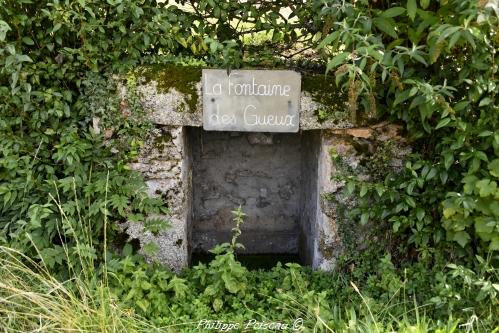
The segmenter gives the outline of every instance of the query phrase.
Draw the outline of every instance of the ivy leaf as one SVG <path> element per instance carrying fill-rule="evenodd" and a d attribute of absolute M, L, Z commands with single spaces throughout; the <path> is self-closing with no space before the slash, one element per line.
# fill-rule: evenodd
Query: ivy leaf
<path fill-rule="evenodd" d="M 367 194 L 368 190 L 368 189 L 367 185 L 363 184 L 361 187 L 360 194 L 361 199 L 363 197 Z"/>
<path fill-rule="evenodd" d="M 409 17 L 412 21 L 414 21 L 416 14 L 417 9 L 417 5 L 416 0 L 408 0 L 407 5 L 407 13 Z"/>
<path fill-rule="evenodd" d="M 499 251 L 499 237 L 494 237 L 489 245 L 489 250 L 492 251 Z"/>
<path fill-rule="evenodd" d="M 424 209 L 420 208 L 419 207 L 416 211 L 416 216 L 419 221 L 422 221 L 423 217 L 424 219 L 425 213 Z"/>
<path fill-rule="evenodd" d="M 369 213 L 366 212 L 361 215 L 361 219 L 360 221 L 361 225 L 366 225 L 368 223 L 369 219 Z"/>
<path fill-rule="evenodd" d="M 439 43 L 443 41 L 449 36 L 455 33 L 461 29 L 461 27 L 459 26 L 450 26 L 444 30 L 437 40 L 437 43 Z"/>
<path fill-rule="evenodd" d="M 12 29 L 10 27 L 5 21 L 1 20 L 0 21 L 0 41 L 4 41 L 6 36 L 6 33 Z"/>
<path fill-rule="evenodd" d="M 404 90 L 403 92 L 399 93 L 396 94 L 396 96 L 395 100 L 393 104 L 393 106 L 396 106 L 398 104 L 403 102 L 409 98 L 410 98 L 410 90 Z"/>
<path fill-rule="evenodd" d="M 337 55 L 332 59 L 328 62 L 326 70 L 326 74 L 331 70 L 333 69 L 345 61 L 350 54 L 349 52 L 343 52 Z"/>
<path fill-rule="evenodd" d="M 471 238 L 470 237 L 468 233 L 464 231 L 459 231 L 454 234 L 453 239 L 455 241 L 462 247 L 464 248 L 468 243 Z"/>
<path fill-rule="evenodd" d="M 25 54 L 21 55 L 16 55 L 16 58 L 18 62 L 33 62 L 33 61 L 28 55 L 24 55 Z"/>
<path fill-rule="evenodd" d="M 405 198 L 405 202 L 410 206 L 414 208 L 415 206 L 416 208 L 416 203 L 415 201 L 412 197 L 408 196 Z"/>
<path fill-rule="evenodd" d="M 454 161 L 454 155 L 452 153 L 448 153 L 444 155 L 444 165 L 446 170 L 448 170 Z"/>
<path fill-rule="evenodd" d="M 59 30 L 62 26 L 62 24 L 60 23 L 56 23 L 58 24 L 55 24 L 51 32 L 53 33 Z"/>
<path fill-rule="evenodd" d="M 41 250 L 40 251 L 40 255 L 43 261 L 49 268 L 53 268 L 56 264 L 62 264 L 63 259 L 65 254 L 63 249 L 62 247 L 58 245 L 54 245 L 54 247 L 52 248 L 45 248 Z"/>
<path fill-rule="evenodd" d="M 376 184 L 375 188 L 377 193 L 379 197 L 383 197 L 382 196 L 385 192 L 385 188 L 380 184 Z"/>
<path fill-rule="evenodd" d="M 152 286 L 152 284 L 147 281 L 142 281 L 140 287 L 144 290 L 150 290 Z"/>
<path fill-rule="evenodd" d="M 337 30 L 325 37 L 318 46 L 317 48 L 319 49 L 323 48 L 327 45 L 331 44 L 331 42 L 335 41 L 339 35 L 341 31 Z"/>
<path fill-rule="evenodd" d="M 178 277 L 174 276 L 170 281 L 167 288 L 169 290 L 173 290 L 175 295 L 174 297 L 178 299 L 185 297 L 189 289 L 189 288 L 186 283 L 186 280 Z"/>
<path fill-rule="evenodd" d="M 212 41 L 210 44 L 210 52 L 214 54 L 214 52 L 215 54 L 218 48 L 218 42 L 216 41 Z"/>
<path fill-rule="evenodd" d="M 449 50 L 453 48 L 453 47 L 457 42 L 461 36 L 461 33 L 459 32 L 455 32 L 450 39 L 448 44 L 448 48 Z"/>
<path fill-rule="evenodd" d="M 476 182 L 475 186 L 477 191 L 478 189 L 478 193 L 482 198 L 491 195 L 495 194 L 497 187 L 497 183 L 494 181 L 489 180 L 491 179 L 483 179 L 481 180 Z"/>
<path fill-rule="evenodd" d="M 402 14 L 406 11 L 405 8 L 401 7 L 392 7 L 382 13 L 381 14 L 382 17 L 389 18 L 398 16 Z"/>
<path fill-rule="evenodd" d="M 482 99 L 479 104 L 479 107 L 486 106 L 492 103 L 492 99 L 488 97 L 487 97 L 483 99 Z"/>
<path fill-rule="evenodd" d="M 475 176 L 473 175 L 469 175 L 465 177 L 464 177 L 462 181 L 464 184 L 464 185 L 463 189 L 465 194 L 472 194 L 475 188 L 475 185 L 478 180 L 479 179 Z"/>
<path fill-rule="evenodd" d="M 272 39 L 272 43 L 276 43 L 281 37 L 280 31 L 279 33 L 277 30 L 274 30 L 273 32 Z"/>
<path fill-rule="evenodd" d="M 149 301 L 148 301 L 144 298 L 140 298 L 136 303 L 140 308 L 142 311 L 147 312 L 148 309 L 150 305 Z"/>
<path fill-rule="evenodd" d="M 28 216 L 30 219 L 30 223 L 33 228 L 41 228 L 42 226 L 41 221 L 45 219 L 50 216 L 53 212 L 52 211 L 49 207 L 51 206 L 50 204 L 46 204 L 42 205 L 38 204 L 34 204 L 29 207 L 28 212 Z"/>
<path fill-rule="evenodd" d="M 355 183 L 353 182 L 348 182 L 347 185 L 347 191 L 350 196 L 354 191 L 355 189 Z"/>
<path fill-rule="evenodd" d="M 452 120 L 448 117 L 447 117 L 443 119 L 437 124 L 438 125 L 434 128 L 437 129 L 444 127 L 450 123 L 451 121 Z"/>
<path fill-rule="evenodd" d="M 240 285 L 232 275 L 227 272 L 224 272 L 221 277 L 227 290 L 231 293 L 237 293 L 240 289 L 241 291 L 241 287 Z"/>
<path fill-rule="evenodd" d="M 25 44 L 30 45 L 34 45 L 34 41 L 29 37 L 23 37 L 22 40 Z"/>
<path fill-rule="evenodd" d="M 488 166 L 488 167 L 490 174 L 494 176 L 499 178 L 499 159 L 495 159 L 489 163 Z"/>
<path fill-rule="evenodd" d="M 456 208 L 453 206 L 452 205 L 445 207 L 443 210 L 443 214 L 445 219 L 448 219 L 456 214 L 457 212 Z M 450 201 L 446 200 L 444 203 L 444 204 Z"/>
<path fill-rule="evenodd" d="M 476 218 L 475 221 L 475 230 L 480 237 L 481 238 L 485 241 L 489 241 L 490 240 L 494 230 L 495 224 L 496 223 L 490 224 L 488 219 L 482 218 Z"/>
<path fill-rule="evenodd" d="M 442 171 L 441 173 L 440 171 L 439 177 L 440 175 L 440 179 L 443 185 L 444 184 L 447 182 L 448 177 L 448 173 L 446 171 Z"/>
<path fill-rule="evenodd" d="M 213 310 L 214 308 L 215 312 L 217 312 L 221 310 L 223 306 L 223 302 L 220 298 L 216 298 L 213 302 Z"/>
<path fill-rule="evenodd" d="M 373 19 L 373 21 L 374 25 L 380 30 L 395 39 L 398 37 L 394 27 L 394 24 L 392 24 L 391 20 L 383 17 L 377 17 Z"/>
<path fill-rule="evenodd" d="M 492 136 L 490 135 L 495 134 L 491 131 L 487 130 L 482 132 L 477 136 L 479 137 L 483 137 Z"/>
<path fill-rule="evenodd" d="M 427 9 L 430 3 L 430 0 L 420 0 L 420 4 L 422 8 L 423 9 Z"/>

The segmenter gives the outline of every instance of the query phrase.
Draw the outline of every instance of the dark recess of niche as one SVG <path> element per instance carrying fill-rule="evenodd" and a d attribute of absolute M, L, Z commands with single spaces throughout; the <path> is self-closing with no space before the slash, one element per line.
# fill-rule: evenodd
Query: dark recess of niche
<path fill-rule="evenodd" d="M 208 251 L 218 244 L 230 242 L 234 225 L 232 211 L 240 204 L 246 215 L 238 242 L 244 244 L 246 250 L 237 253 L 237 258 L 242 264 L 250 269 L 270 269 L 279 262 L 283 264 L 290 262 L 310 266 L 312 262 L 315 230 L 315 221 L 318 197 L 317 188 L 319 145 L 320 131 L 305 131 L 297 133 L 254 133 L 205 131 L 200 128 L 189 127 L 187 133 L 187 141 L 189 145 L 192 167 L 192 209 L 188 241 L 191 267 L 201 263 L 207 263 L 215 257 Z"/>

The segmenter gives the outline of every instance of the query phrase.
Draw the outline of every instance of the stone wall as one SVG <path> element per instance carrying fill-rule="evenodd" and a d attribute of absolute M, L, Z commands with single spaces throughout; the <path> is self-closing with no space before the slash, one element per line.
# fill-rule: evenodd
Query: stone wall
<path fill-rule="evenodd" d="M 150 232 L 144 232 L 142 226 L 136 223 L 129 222 L 123 226 L 131 239 L 138 239 L 142 247 L 151 242 L 157 245 L 159 249 L 151 258 L 164 264 L 176 271 L 180 270 L 188 265 L 189 256 L 188 247 L 190 221 L 192 214 L 192 202 L 191 185 L 192 171 L 187 132 L 184 127 L 172 126 L 158 126 L 151 132 L 138 160 L 130 166 L 144 175 L 150 195 L 163 197 L 171 214 L 163 217 L 171 224 L 170 228 L 155 235 Z"/>
<path fill-rule="evenodd" d="M 381 123 L 369 127 L 346 129 L 332 129 L 322 131 L 319 160 L 319 205 L 314 247 L 315 251 L 313 266 L 325 270 L 333 269 L 337 258 L 341 255 L 347 255 L 361 251 L 368 250 L 368 243 L 370 237 L 375 236 L 373 225 L 369 224 L 361 226 L 359 222 L 351 219 L 348 213 L 355 207 L 355 199 L 346 195 L 345 191 L 345 182 L 342 178 L 354 176 L 367 181 L 374 180 L 378 173 L 383 174 L 390 170 L 396 171 L 401 169 L 404 158 L 412 151 L 407 141 L 401 136 L 402 128 L 396 125 L 385 123 Z M 383 160 L 382 164 L 377 162 Z"/>
<path fill-rule="evenodd" d="M 356 127 L 350 122 L 343 98 L 335 92 L 320 99 L 315 91 L 304 91 L 301 100 L 300 134 L 283 134 L 223 132 L 206 132 L 201 129 L 201 98 L 200 69 L 191 69 L 187 78 L 182 78 L 183 88 L 174 86 L 174 77 L 185 69 L 174 68 L 166 67 L 153 73 L 143 69 L 137 70 L 139 84 L 135 89 L 150 118 L 156 125 L 138 159 L 132 166 L 144 174 L 151 194 L 161 196 L 169 207 L 171 228 L 157 235 L 142 232 L 142 227 L 129 222 L 126 226 L 130 238 L 139 239 L 142 246 L 152 241 L 159 246 L 159 251 L 151 257 L 179 272 L 188 265 L 192 250 L 207 250 L 215 244 L 228 239 L 232 218 L 230 211 L 240 204 L 248 216 L 241 239 L 251 253 L 300 253 L 303 262 L 319 269 L 330 270 L 334 268 L 337 258 L 350 247 L 362 248 L 365 234 L 356 221 L 350 221 L 345 213 L 355 205 L 355 200 L 349 199 L 343 194 L 344 182 L 335 176 L 352 174 L 369 179 L 373 170 L 366 164 L 390 142 L 390 168 L 400 168 L 403 158 L 410 150 L 400 135 L 400 128 L 385 123 L 367 127 Z M 326 107 L 338 117 L 323 121 L 316 116 Z M 328 85 L 319 86 L 315 88 L 324 92 Z M 121 92 L 125 97 L 128 91 L 123 87 Z M 302 81 L 312 80 L 303 76 Z"/>
<path fill-rule="evenodd" d="M 143 106 L 154 123 L 162 125 L 193 126 L 202 127 L 202 99 L 201 68 L 197 67 L 164 65 L 138 67 L 131 75 L 135 75 L 138 85 L 135 90 L 140 97 Z M 300 130 L 308 130 L 330 128 L 349 128 L 354 127 L 348 110 L 349 108 L 345 94 L 337 89 L 334 82 L 334 78 L 321 75 L 302 74 L 302 90 L 300 102 Z M 321 118 L 320 114 L 331 114 L 328 118 Z"/>

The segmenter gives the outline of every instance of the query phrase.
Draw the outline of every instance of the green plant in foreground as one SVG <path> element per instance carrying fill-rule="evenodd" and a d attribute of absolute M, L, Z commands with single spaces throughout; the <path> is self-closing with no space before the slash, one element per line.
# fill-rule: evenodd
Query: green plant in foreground
<path fill-rule="evenodd" d="M 108 285 L 109 280 L 107 242 L 107 214 L 104 214 L 103 229 L 103 248 L 102 253 L 103 263 L 96 262 L 97 254 L 92 235 L 92 225 L 85 219 L 72 220 L 65 210 L 67 206 L 52 196 L 53 204 L 58 208 L 60 218 L 59 237 L 63 239 L 76 234 L 77 229 L 81 237 L 75 237 L 75 245 L 62 243 L 61 251 L 64 258 L 55 259 L 43 253 L 33 244 L 38 260 L 33 259 L 16 249 L 0 246 L 0 326 L 4 332 L 113 332 L 153 332 L 153 327 L 143 319 L 125 308 L 120 300 L 113 295 Z M 65 274 L 53 274 L 51 260 L 59 260 L 66 265 Z M 105 182 L 104 198 L 107 199 L 109 182 Z M 79 213 L 81 207 L 76 207 Z M 104 210 L 108 209 L 104 203 Z"/>
<path fill-rule="evenodd" d="M 212 304 L 215 311 L 221 310 L 224 302 L 224 295 L 227 293 L 244 296 L 247 286 L 247 278 L 248 270 L 244 267 L 236 260 L 235 253 L 236 249 L 240 248 L 244 248 L 242 244 L 238 243 L 237 240 L 241 233 L 240 227 L 244 221 L 244 215 L 240 207 L 233 211 L 235 226 L 232 230 L 233 235 L 230 243 L 224 243 L 216 246 L 210 251 L 215 255 L 215 259 L 210 262 L 207 267 L 202 264 L 194 268 L 199 273 L 201 285 L 205 287 L 203 294 L 213 300 Z"/>
<path fill-rule="evenodd" d="M 244 215 L 238 208 L 234 213 L 235 228 L 231 242 L 220 245 L 221 249 L 212 262 L 189 269 L 182 277 L 148 263 L 136 256 L 131 256 L 130 246 L 125 249 L 128 256 L 117 262 L 115 258 L 104 255 L 105 263 L 98 272 L 87 258 L 80 258 L 81 270 L 69 269 L 72 274 L 69 280 L 61 282 L 51 275 L 43 261 L 36 262 L 16 250 L 0 247 L 0 323 L 5 332 L 31 331 L 54 332 L 194 332 L 200 320 L 219 320 L 244 326 L 250 323 L 280 323 L 287 325 L 298 324 L 301 332 L 430 332 L 447 333 L 458 332 L 461 328 L 467 332 L 488 332 L 494 329 L 495 318 L 478 314 L 454 319 L 450 313 L 435 318 L 422 306 L 417 305 L 415 296 L 408 301 L 397 298 L 402 292 L 403 296 L 409 282 L 402 281 L 387 255 L 380 264 L 391 274 L 386 281 L 380 281 L 381 289 L 390 296 L 385 304 L 368 296 L 376 286 L 366 285 L 364 291 L 354 283 L 346 283 L 350 278 L 335 273 L 313 272 L 295 263 L 277 266 L 270 271 L 248 271 L 235 259 L 235 249 Z M 463 279 L 466 288 L 481 288 L 498 276 L 497 270 L 484 261 L 479 276 L 456 266 L 448 275 Z M 488 293 L 491 302 L 497 302 L 496 295 Z M 386 283 L 399 285 L 387 288 Z M 459 283 L 450 287 L 458 288 Z"/>
<path fill-rule="evenodd" d="M 69 281 L 61 282 L 51 275 L 47 268 L 32 260 L 16 250 L 0 246 L 0 326 L 2 332 L 142 332 L 151 331 L 152 327 L 144 320 L 121 307 L 119 301 L 112 296 L 103 280 L 97 279 L 93 276 L 91 280 L 87 280 L 82 274 L 73 276 Z M 86 275 L 92 275 L 93 269 L 86 267 Z"/>
<path fill-rule="evenodd" d="M 194 332 L 200 320 L 215 320 L 243 325 L 251 321 L 263 322 L 300 323 L 304 332 L 449 332 L 491 332 L 498 324 L 493 314 L 497 301 L 496 295 L 488 294 L 490 305 L 473 302 L 471 295 L 488 283 L 494 283 L 498 271 L 485 262 L 476 270 L 479 274 L 465 277 L 464 286 L 460 276 L 443 267 L 431 269 L 422 264 L 401 270 L 393 264 L 389 255 L 382 258 L 377 266 L 368 265 L 366 275 L 351 275 L 340 272 L 327 273 L 318 271 L 314 272 L 295 263 L 280 264 L 268 271 L 249 271 L 238 263 L 235 249 L 244 216 L 240 209 L 234 211 L 235 226 L 232 241 L 218 246 L 219 250 L 211 262 L 188 269 L 180 276 L 154 265 L 150 265 L 136 256 L 129 256 L 113 267 L 113 293 L 125 301 L 125 306 L 150 320 L 157 326 L 177 332 Z M 446 282 L 433 284 L 442 275 Z M 475 306 L 472 312 L 469 306 Z"/>

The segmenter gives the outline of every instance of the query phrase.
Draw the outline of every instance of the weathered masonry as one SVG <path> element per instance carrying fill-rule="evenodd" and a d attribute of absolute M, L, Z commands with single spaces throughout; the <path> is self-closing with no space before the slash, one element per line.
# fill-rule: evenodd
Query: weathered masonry
<path fill-rule="evenodd" d="M 365 157 L 376 153 L 378 147 L 388 147 L 393 168 L 397 168 L 407 149 L 398 134 L 398 127 L 382 124 L 360 128 L 353 123 L 345 97 L 336 90 L 333 82 L 322 75 L 313 76 L 305 75 L 301 77 L 301 92 L 298 97 L 299 122 L 291 133 L 274 133 L 255 131 L 220 130 L 212 131 L 203 129 L 203 99 L 207 96 L 202 90 L 201 69 L 192 67 L 158 66 L 138 68 L 133 74 L 138 84 L 132 87 L 122 86 L 121 93 L 124 98 L 133 89 L 155 126 L 139 158 L 132 166 L 145 176 L 150 194 L 163 197 L 169 207 L 171 228 L 158 234 L 143 232 L 141 226 L 130 222 L 123 226 L 130 238 L 138 239 L 142 245 L 153 242 L 160 248 L 153 258 L 177 271 L 189 265 L 193 253 L 206 252 L 216 244 L 229 241 L 233 224 L 231 211 L 240 206 L 247 215 L 239 241 L 245 245 L 245 254 L 298 254 L 303 263 L 318 269 L 333 270 L 337 258 L 351 239 L 356 224 L 345 217 L 345 209 L 353 204 L 342 197 L 341 190 L 345 183 L 334 175 L 353 173 L 369 179 L 371 168 L 364 166 Z M 258 94 L 257 86 L 237 86 L 230 84 L 235 93 Z M 290 89 L 284 86 L 269 87 L 267 93 L 288 96 Z M 362 237 L 355 237 L 356 246 L 362 246 Z M 215 122 L 221 119 L 213 116 Z"/>

